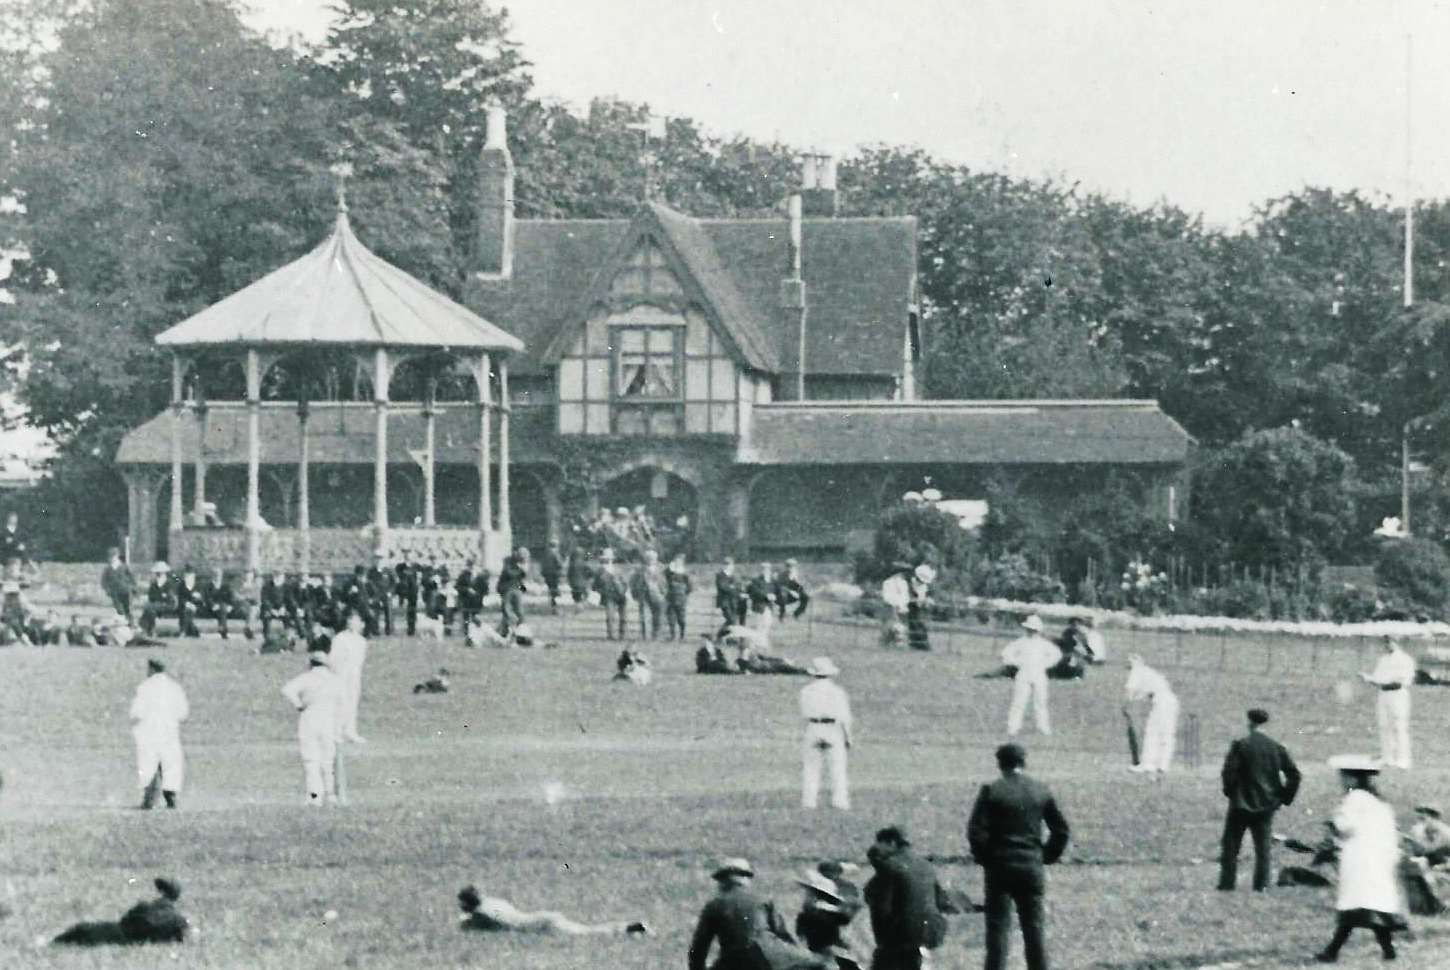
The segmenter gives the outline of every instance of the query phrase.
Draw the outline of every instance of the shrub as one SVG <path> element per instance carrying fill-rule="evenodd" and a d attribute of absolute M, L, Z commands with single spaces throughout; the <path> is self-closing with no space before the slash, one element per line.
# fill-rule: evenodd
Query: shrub
<path fill-rule="evenodd" d="M 1338 623 L 1351 623 L 1366 622 L 1375 618 L 1379 610 L 1378 597 L 1371 591 L 1355 586 L 1346 584 L 1329 593 L 1327 606 L 1330 619 Z"/>
<path fill-rule="evenodd" d="M 1025 556 L 1013 552 L 981 563 L 972 576 L 972 587 L 978 594 L 989 597 L 1032 602 L 1065 602 L 1066 591 L 1062 582 L 1056 578 L 1036 571 L 1031 566 Z"/>
<path fill-rule="evenodd" d="M 953 574 L 965 573 L 971 562 L 974 546 L 972 536 L 962 528 L 957 518 L 929 504 L 917 503 L 900 503 L 884 513 L 876 531 L 871 552 L 858 555 L 854 561 L 856 581 L 867 587 L 880 582 L 892 573 L 897 564 L 915 565 L 921 563 L 931 563 L 939 572 L 938 584 L 949 585 Z"/>
<path fill-rule="evenodd" d="M 1411 537 L 1383 540 L 1375 567 L 1376 583 L 1407 612 L 1422 612 L 1437 617 L 1443 615 L 1450 595 L 1450 559 L 1440 545 L 1432 540 Z"/>

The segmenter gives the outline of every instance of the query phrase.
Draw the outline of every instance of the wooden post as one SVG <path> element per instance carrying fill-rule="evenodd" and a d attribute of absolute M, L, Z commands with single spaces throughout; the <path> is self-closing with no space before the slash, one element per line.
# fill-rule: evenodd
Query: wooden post
<path fill-rule="evenodd" d="M 205 450 L 208 422 L 208 408 L 198 383 L 194 401 L 194 407 L 197 420 L 197 449 L 194 465 L 194 499 L 193 512 L 195 521 L 199 524 L 205 523 L 206 489 L 207 466 L 205 459 Z"/>
<path fill-rule="evenodd" d="M 388 523 L 387 512 L 387 437 L 389 373 L 387 351 L 380 346 L 374 354 L 375 451 L 374 472 L 374 551 L 378 556 L 385 553 Z"/>
<path fill-rule="evenodd" d="M 436 377 L 430 376 L 427 381 L 423 411 L 425 440 L 425 458 L 423 468 L 424 490 L 423 523 L 426 528 L 433 528 L 436 524 L 435 481 L 436 394 L 437 381 Z"/>
<path fill-rule="evenodd" d="M 172 408 L 173 414 L 171 448 L 171 492 L 168 525 L 169 532 L 179 532 L 183 527 L 183 472 L 182 425 L 185 408 L 183 400 L 183 383 L 184 367 L 180 354 L 172 354 Z"/>
<path fill-rule="evenodd" d="M 499 434 L 499 520 L 498 525 L 506 550 L 512 550 L 511 506 L 510 501 L 510 422 L 511 406 L 509 400 L 507 357 L 501 357 L 499 363 L 499 403 L 500 411 Z"/>
<path fill-rule="evenodd" d="M 248 458 L 246 512 L 246 566 L 249 575 L 255 577 L 260 567 L 260 450 L 261 362 L 259 352 L 255 349 L 247 349 L 245 362 L 247 405 L 247 438 Z"/>
<path fill-rule="evenodd" d="M 478 397 L 480 434 L 478 468 L 480 488 L 479 505 L 479 527 L 483 541 L 487 543 L 487 536 L 493 529 L 491 468 L 491 368 L 489 355 L 485 353 L 480 355 L 477 365 L 476 380 Z"/>
<path fill-rule="evenodd" d="M 299 571 L 305 577 L 310 571 L 311 542 L 310 531 L 310 447 L 308 438 L 309 428 L 310 406 L 304 386 L 298 405 L 299 432 L 298 475 L 298 500 L 297 523 L 299 534 Z"/>

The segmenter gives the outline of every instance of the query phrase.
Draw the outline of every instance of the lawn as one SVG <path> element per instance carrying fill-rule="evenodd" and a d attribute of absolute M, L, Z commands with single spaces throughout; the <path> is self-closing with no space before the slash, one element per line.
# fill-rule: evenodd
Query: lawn
<path fill-rule="evenodd" d="M 879 650 L 868 631 L 820 623 L 787 627 L 779 649 L 800 659 L 827 652 L 841 664 L 859 722 L 853 759 L 854 811 L 799 811 L 796 694 L 803 677 L 696 677 L 686 645 L 647 646 L 658 676 L 648 689 L 609 682 L 614 652 L 589 616 L 539 624 L 569 637 L 559 650 L 469 651 L 454 642 L 383 640 L 374 645 L 366 675 L 361 726 L 370 743 L 348 749 L 351 806 L 331 811 L 303 807 L 292 712 L 277 688 L 305 663 L 299 656 L 255 657 L 240 640 L 173 642 L 164 653 L 192 699 L 183 811 L 138 813 L 126 709 L 148 651 L 56 648 L 0 650 L 0 874 L 10 914 L 0 921 L 0 967 L 154 967 L 167 949 L 95 952 L 36 951 L 33 941 L 77 919 L 112 917 L 148 890 L 153 875 L 176 875 L 199 936 L 176 955 L 189 968 L 608 966 L 620 970 L 681 966 L 696 911 L 711 891 L 710 862 L 724 855 L 747 855 L 761 872 L 760 888 L 794 913 L 794 874 L 823 857 L 861 858 L 877 826 L 902 823 L 950 883 L 980 898 L 981 873 L 963 861 L 965 814 L 978 785 L 993 777 L 991 750 L 1001 741 L 1009 684 L 974 676 L 993 665 L 999 639 L 959 632 L 929 655 Z M 1216 766 L 1249 705 L 1273 710 L 1272 731 L 1298 755 L 1308 774 L 1300 802 L 1280 816 L 1279 830 L 1309 838 L 1337 800 L 1329 753 L 1374 750 L 1372 698 L 1361 692 L 1350 706 L 1337 704 L 1332 687 L 1363 660 L 1362 646 L 1288 656 L 1292 642 L 1198 642 L 1140 636 L 1130 645 L 1164 668 L 1200 725 L 1202 760 L 1159 781 L 1129 774 L 1120 706 L 1124 667 L 1094 670 L 1086 683 L 1053 686 L 1054 737 L 1027 736 L 1031 771 L 1052 785 L 1075 830 L 1067 861 L 1051 873 L 1049 941 L 1057 967 L 1173 967 L 1233 961 L 1270 965 L 1301 960 L 1328 937 L 1332 900 L 1323 891 L 1213 892 L 1221 809 Z M 458 933 L 453 894 L 470 880 L 527 908 L 554 908 L 584 919 L 645 918 L 658 932 L 647 940 L 546 940 Z M 1421 800 L 1450 801 L 1450 691 L 1416 692 L 1417 770 L 1387 777 L 1384 789 L 1403 817 Z M 981 964 L 981 917 L 958 918 L 934 965 L 952 970 Z M 1428 967 L 1450 921 L 1420 921 L 1405 964 Z M 414 696 L 410 688 L 442 665 L 453 673 L 451 694 Z M 1346 951 L 1347 963 L 1371 957 L 1367 938 Z M 546 802 L 549 785 L 562 786 L 563 799 Z"/>

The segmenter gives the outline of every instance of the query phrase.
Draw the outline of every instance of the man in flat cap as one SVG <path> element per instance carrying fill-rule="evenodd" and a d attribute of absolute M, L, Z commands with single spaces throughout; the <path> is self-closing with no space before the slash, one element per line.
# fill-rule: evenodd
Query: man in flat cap
<path fill-rule="evenodd" d="M 1218 889 L 1231 892 L 1236 886 L 1237 860 L 1245 830 L 1251 834 L 1255 855 L 1253 890 L 1262 892 L 1268 888 L 1270 879 L 1273 817 L 1278 808 L 1292 804 L 1300 785 L 1301 775 L 1292 757 L 1284 746 L 1261 730 L 1269 720 L 1269 713 L 1260 707 L 1247 711 L 1248 733 L 1232 743 L 1222 768 L 1222 790 L 1229 803 L 1222 838 Z"/>
<path fill-rule="evenodd" d="M 718 944 L 719 955 L 711 970 L 758 970 L 762 965 L 775 965 L 761 949 L 775 951 L 778 945 L 803 952 L 807 960 L 812 956 L 801 948 L 797 948 L 784 922 L 773 903 L 756 895 L 752 888 L 754 872 L 749 862 L 742 858 L 728 858 L 711 874 L 717 885 L 717 894 L 706 903 L 701 912 L 688 949 L 688 970 L 705 970 L 712 944 Z"/>
<path fill-rule="evenodd" d="M 183 779 L 184 763 L 179 726 L 190 716 L 188 700 L 182 686 L 167 674 L 164 661 L 154 656 L 147 661 L 147 678 L 137 687 L 129 712 L 136 749 L 138 780 L 143 793 L 141 808 L 148 810 L 154 807 L 157 786 L 161 791 L 168 808 L 175 809 Z"/>
<path fill-rule="evenodd" d="M 871 964 L 872 970 L 919 970 L 926 965 L 926 951 L 939 947 L 944 939 L 946 928 L 944 912 L 949 906 L 949 898 L 931 863 L 913 853 L 905 831 L 897 825 L 878 830 L 866 855 L 875 872 L 862 891 L 869 913 L 875 944 Z"/>

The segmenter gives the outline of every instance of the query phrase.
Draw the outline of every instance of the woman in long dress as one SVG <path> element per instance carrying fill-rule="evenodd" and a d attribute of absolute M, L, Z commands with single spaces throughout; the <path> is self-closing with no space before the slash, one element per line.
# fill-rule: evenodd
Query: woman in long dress
<path fill-rule="evenodd" d="M 1380 798 L 1374 782 L 1380 764 L 1364 756 L 1343 755 L 1330 759 L 1330 766 L 1338 769 L 1340 781 L 1346 793 L 1332 822 L 1340 845 L 1339 875 L 1336 901 L 1337 923 L 1333 939 L 1315 958 L 1320 962 L 1335 962 L 1342 947 L 1355 927 L 1372 930 L 1386 961 L 1396 956 L 1391 934 L 1408 928 L 1403 916 L 1404 906 L 1398 875 L 1399 841 L 1393 808 Z"/>

